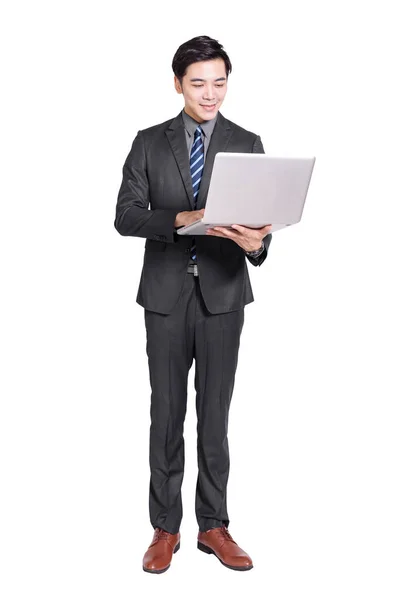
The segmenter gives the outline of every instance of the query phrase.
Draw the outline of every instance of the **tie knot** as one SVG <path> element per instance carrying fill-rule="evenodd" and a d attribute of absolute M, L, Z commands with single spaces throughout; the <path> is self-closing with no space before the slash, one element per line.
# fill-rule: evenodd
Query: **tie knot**
<path fill-rule="evenodd" d="M 195 133 L 195 138 L 199 138 L 203 132 L 200 125 L 196 128 Z"/>

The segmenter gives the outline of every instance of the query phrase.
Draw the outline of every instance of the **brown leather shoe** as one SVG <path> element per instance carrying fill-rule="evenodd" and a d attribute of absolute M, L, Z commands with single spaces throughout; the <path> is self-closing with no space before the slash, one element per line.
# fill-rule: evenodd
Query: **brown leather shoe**
<path fill-rule="evenodd" d="M 243 571 L 252 569 L 253 565 L 252 561 L 248 554 L 238 546 L 229 533 L 227 528 L 225 526 L 211 529 L 205 532 L 199 532 L 198 537 L 198 549 L 206 553 L 216 555 L 222 564 L 227 567 L 236 570 Z"/>
<path fill-rule="evenodd" d="M 179 550 L 180 546 L 180 533 L 172 534 L 160 528 L 155 528 L 154 533 L 153 540 L 145 554 L 143 560 L 143 570 L 147 572 L 159 574 L 165 572 L 170 566 L 173 554 Z"/>

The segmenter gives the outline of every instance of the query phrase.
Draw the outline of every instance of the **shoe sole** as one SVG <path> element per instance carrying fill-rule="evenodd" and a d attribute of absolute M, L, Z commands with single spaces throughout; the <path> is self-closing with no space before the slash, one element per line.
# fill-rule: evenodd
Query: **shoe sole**
<path fill-rule="evenodd" d="M 247 571 L 253 568 L 253 565 L 246 566 L 240 567 L 229 565 L 221 560 L 214 551 L 209 547 L 205 545 L 200 542 L 197 543 L 197 548 L 203 552 L 207 554 L 212 554 L 216 556 L 223 566 L 224 566 L 230 569 L 240 571 Z"/>
<path fill-rule="evenodd" d="M 143 566 L 143 570 L 148 573 L 156 574 L 160 574 L 165 572 L 169 569 L 170 565 L 170 563 L 166 568 L 158 570 L 150 569 L 148 569 Z M 180 542 L 178 542 L 178 543 L 175 547 L 173 553 L 174 555 L 180 548 Z"/>

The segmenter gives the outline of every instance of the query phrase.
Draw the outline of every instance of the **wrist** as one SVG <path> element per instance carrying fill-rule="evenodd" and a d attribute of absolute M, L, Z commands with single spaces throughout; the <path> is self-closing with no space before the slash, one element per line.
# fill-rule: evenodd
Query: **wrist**
<path fill-rule="evenodd" d="M 178 213 L 177 213 L 174 224 L 175 229 L 176 228 L 182 226 L 183 224 L 181 220 L 181 215 L 184 213 L 180 212 Z"/>
<path fill-rule="evenodd" d="M 246 251 L 246 253 L 248 256 L 252 256 L 256 257 L 260 255 L 263 251 L 265 246 L 263 241 L 261 241 L 261 246 L 258 248 L 250 251 Z"/>

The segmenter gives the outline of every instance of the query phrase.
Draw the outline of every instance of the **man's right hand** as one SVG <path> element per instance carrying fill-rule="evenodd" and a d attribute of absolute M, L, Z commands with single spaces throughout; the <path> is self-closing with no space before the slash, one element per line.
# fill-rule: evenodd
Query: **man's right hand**
<path fill-rule="evenodd" d="M 176 219 L 174 224 L 175 228 L 188 225 L 194 222 L 203 218 L 205 209 L 203 209 L 192 211 L 185 211 L 181 212 L 176 215 Z"/>

